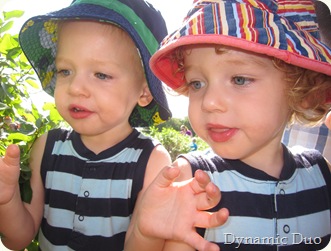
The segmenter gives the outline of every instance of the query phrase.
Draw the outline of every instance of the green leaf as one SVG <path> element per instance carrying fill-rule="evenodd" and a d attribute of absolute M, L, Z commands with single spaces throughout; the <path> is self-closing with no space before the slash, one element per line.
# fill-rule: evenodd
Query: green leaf
<path fill-rule="evenodd" d="M 6 21 L 12 18 L 18 18 L 23 16 L 24 12 L 25 11 L 19 10 L 12 10 L 14 11 L 3 12 L 4 18 L 5 22 Z"/>
<path fill-rule="evenodd" d="M 25 248 L 27 249 L 21 250 L 19 251 L 26 251 L 24 250 L 31 251 L 38 251 L 39 249 L 39 244 L 37 236 L 36 239 L 31 242 L 28 247 Z"/>
<path fill-rule="evenodd" d="M 7 60 L 13 59 L 18 57 L 22 52 L 22 49 L 19 47 L 15 47 L 13 48 L 9 50 L 8 50 L 6 58 L 7 58 Z M 13 43 L 12 43 L 13 45 L 15 44 Z M 16 62 L 15 64 L 17 65 Z"/>
<path fill-rule="evenodd" d="M 24 182 L 20 183 L 20 188 L 22 202 L 23 201 L 27 203 L 30 203 L 32 198 L 32 191 L 29 180 Z"/>
<path fill-rule="evenodd" d="M 22 123 L 23 123 L 30 122 L 35 123 L 36 119 L 37 118 L 42 115 L 38 114 L 40 113 L 33 114 L 29 113 L 24 113 L 23 115 L 22 113 L 22 118 L 23 116 L 25 121 L 23 122 L 23 120 L 22 122 L 23 118 L 19 121 Z M 32 109 L 33 111 L 33 108 Z"/>
<path fill-rule="evenodd" d="M 12 133 L 10 134 L 9 135 L 7 139 L 9 140 L 22 141 L 30 142 L 29 141 L 33 138 L 30 136 L 26 135 L 22 133 Z"/>
<path fill-rule="evenodd" d="M 50 109 L 50 116 L 49 116 L 51 121 L 55 122 L 58 121 L 62 121 L 63 119 L 59 113 L 56 109 L 52 109 L 51 111 Z"/>
<path fill-rule="evenodd" d="M 37 83 L 39 82 L 37 82 L 33 79 L 29 78 L 28 80 L 27 78 L 25 82 L 27 83 L 32 87 L 36 89 L 39 89 L 40 87 L 41 86 Z"/>
<path fill-rule="evenodd" d="M 0 110 L 5 110 L 9 108 L 7 105 L 1 102 L 0 103 Z"/>
<path fill-rule="evenodd" d="M 1 39 L 0 42 L 0 53 L 7 55 L 5 54 L 7 54 L 9 50 L 15 48 L 19 46 L 18 42 L 9 34 L 4 34 Z"/>
<path fill-rule="evenodd" d="M 6 23 L 1 27 L 0 28 L 0 34 L 5 32 L 11 29 L 14 23 L 13 21 L 10 21 Z"/>
<path fill-rule="evenodd" d="M 31 171 L 30 167 L 26 166 L 28 165 L 21 164 L 20 166 L 21 176 L 22 181 L 29 180 L 31 177 Z"/>
<path fill-rule="evenodd" d="M 24 122 L 26 123 L 21 123 L 20 126 L 19 132 L 27 136 L 33 135 L 36 131 L 37 130 L 36 126 L 32 123 Z"/>

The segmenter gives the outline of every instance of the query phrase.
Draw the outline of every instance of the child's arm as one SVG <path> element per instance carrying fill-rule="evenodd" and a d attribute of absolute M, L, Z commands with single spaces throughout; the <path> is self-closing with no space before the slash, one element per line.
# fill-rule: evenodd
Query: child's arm
<path fill-rule="evenodd" d="M 43 188 L 40 173 L 40 166 L 41 160 L 44 150 L 46 135 L 38 139 L 34 145 L 30 160 L 30 166 L 32 169 L 31 186 L 33 193 L 31 204 L 23 203 L 21 200 L 18 181 L 20 170 L 20 154 L 18 146 L 14 145 L 9 146 L 4 157 L 0 158 L 0 227 L 1 239 L 4 245 L 9 249 L 18 250 L 26 247 L 34 238 L 38 230 L 42 216 L 44 199 L 43 198 Z"/>
<path fill-rule="evenodd" d="M 214 207 L 218 202 L 220 198 L 220 194 L 219 190 L 214 184 L 210 182 L 208 175 L 202 171 L 197 171 L 194 178 L 181 182 L 173 182 L 180 176 L 187 177 L 185 167 L 178 167 L 176 163 L 174 167 L 167 167 L 163 169 L 145 192 L 141 201 L 137 206 L 128 231 L 125 249 L 126 251 L 135 250 L 219 250 L 217 246 L 205 240 L 195 231 L 195 227 L 212 227 L 220 225 L 224 223 L 228 216 L 228 211 L 224 209 L 212 214 L 207 212 L 201 211 Z M 186 163 L 186 170 L 190 170 L 189 166 Z M 188 243 L 192 248 L 183 243 Z"/>

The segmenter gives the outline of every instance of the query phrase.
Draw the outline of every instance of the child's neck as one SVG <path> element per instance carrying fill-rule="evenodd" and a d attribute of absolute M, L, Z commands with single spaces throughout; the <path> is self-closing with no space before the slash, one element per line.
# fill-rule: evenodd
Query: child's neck
<path fill-rule="evenodd" d="M 278 179 L 279 178 L 284 165 L 283 148 L 281 144 L 278 149 L 275 151 L 261 154 L 260 152 L 258 156 L 264 156 L 257 158 L 256 156 L 252 158 L 242 159 L 243 162 L 255 168 L 264 172 L 273 177 Z"/>
<path fill-rule="evenodd" d="M 129 126 L 127 129 L 120 132 L 109 131 L 105 133 L 97 135 L 90 136 L 86 135 L 81 135 L 81 139 L 85 146 L 90 150 L 96 154 L 100 154 L 99 153 L 108 149 L 114 146 L 122 141 L 126 138 L 132 133 L 133 129 Z"/>

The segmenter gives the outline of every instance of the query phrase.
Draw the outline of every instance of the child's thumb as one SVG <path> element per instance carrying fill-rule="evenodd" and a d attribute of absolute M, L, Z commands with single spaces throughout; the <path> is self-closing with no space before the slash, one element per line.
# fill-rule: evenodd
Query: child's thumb
<path fill-rule="evenodd" d="M 20 151 L 18 146 L 14 144 L 10 145 L 9 145 L 7 149 L 3 160 L 7 165 L 18 166 L 20 161 Z"/>
<path fill-rule="evenodd" d="M 178 167 L 174 167 L 166 166 L 168 167 L 164 167 L 157 176 L 154 181 L 158 187 L 165 188 L 170 186 L 179 175 L 180 174 L 180 170 Z"/>

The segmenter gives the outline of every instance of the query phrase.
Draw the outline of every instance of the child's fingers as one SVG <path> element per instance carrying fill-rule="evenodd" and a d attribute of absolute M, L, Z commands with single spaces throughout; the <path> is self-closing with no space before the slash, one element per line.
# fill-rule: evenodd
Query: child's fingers
<path fill-rule="evenodd" d="M 9 145 L 6 151 L 5 155 L 3 159 L 4 163 L 8 165 L 9 166 L 18 166 L 20 162 L 20 151 L 18 146 L 13 144 L 14 145 Z"/>
<path fill-rule="evenodd" d="M 0 205 L 3 205 L 8 203 L 13 197 L 16 190 L 16 188 L 18 184 L 20 161 L 20 154 L 19 147 L 16 145 L 10 145 L 6 150 L 4 157 L 0 158 L 0 195 L 1 193 L 0 200 Z"/>
<path fill-rule="evenodd" d="M 196 206 L 198 210 L 206 210 L 215 207 L 219 202 L 221 198 L 221 193 L 218 187 L 210 181 L 210 179 L 207 173 L 201 170 L 197 170 L 195 173 L 195 178 L 192 182 L 191 187 L 196 194 L 197 198 L 197 202 Z"/>
<path fill-rule="evenodd" d="M 154 183 L 158 184 L 156 185 L 163 188 L 168 187 L 170 186 L 175 179 L 179 176 L 180 172 L 179 168 L 175 167 L 171 167 L 167 166 L 162 169 L 155 179 L 153 183 Z"/>
<path fill-rule="evenodd" d="M 194 231 L 193 230 L 192 234 L 187 235 L 187 237 L 184 241 L 194 248 L 195 249 L 201 251 L 218 251 L 220 250 L 218 246 L 216 244 L 209 242 L 202 237 L 197 233 Z"/>
<path fill-rule="evenodd" d="M 204 228 L 211 228 L 223 225 L 227 220 L 229 215 L 229 211 L 225 208 L 223 208 L 215 212 L 199 212 L 196 217 L 195 220 L 194 226 Z"/>
<path fill-rule="evenodd" d="M 207 173 L 201 170 L 197 170 L 194 175 L 194 178 L 192 183 L 191 186 L 193 190 L 196 194 L 203 192 L 206 190 L 206 186 L 210 183 L 210 179 Z"/>
<path fill-rule="evenodd" d="M 206 210 L 210 209 L 214 207 L 220 202 L 221 198 L 221 192 L 217 186 L 214 183 L 210 182 L 206 185 L 205 190 L 205 192 L 201 192 L 201 193 L 196 195 L 196 206 L 198 210 Z"/>

